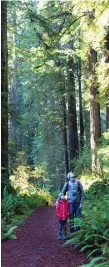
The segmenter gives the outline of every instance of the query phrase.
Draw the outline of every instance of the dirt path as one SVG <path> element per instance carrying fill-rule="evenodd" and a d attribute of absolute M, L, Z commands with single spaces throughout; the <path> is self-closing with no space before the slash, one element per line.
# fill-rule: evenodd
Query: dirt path
<path fill-rule="evenodd" d="M 57 241 L 57 221 L 55 213 L 55 207 L 46 207 L 40 208 L 35 210 L 31 217 L 29 217 L 25 224 L 21 226 L 17 232 L 17 240 L 8 240 L 2 243 L 2 262 L 1 266 L 4 267 L 77 267 L 87 262 L 86 261 L 83 253 L 80 253 L 78 250 L 74 251 L 70 245 L 63 248 L 62 245 L 64 241 Z"/>

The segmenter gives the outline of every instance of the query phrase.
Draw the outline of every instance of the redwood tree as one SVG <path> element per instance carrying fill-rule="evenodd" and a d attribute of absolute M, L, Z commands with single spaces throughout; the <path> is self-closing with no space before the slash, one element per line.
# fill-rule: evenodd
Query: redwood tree
<path fill-rule="evenodd" d="M 2 182 L 3 185 L 7 183 L 6 182 L 8 178 L 8 94 L 7 75 L 7 1 L 2 1 L 1 4 L 1 148 L 2 156 L 1 161 L 2 173 L 3 177 Z"/>
<path fill-rule="evenodd" d="M 97 88 L 97 84 L 95 68 L 97 61 L 97 53 L 92 47 L 90 50 L 89 62 L 90 76 L 91 83 L 90 88 L 90 138 L 92 154 L 92 170 L 94 170 L 94 168 L 98 168 L 98 160 L 96 154 L 96 148 L 99 141 L 99 139 L 101 136 L 101 130 L 100 113 L 100 106 L 96 99 L 97 97 L 98 92 Z"/>
<path fill-rule="evenodd" d="M 75 90 L 74 72 L 74 61 L 72 56 L 70 56 L 68 62 L 68 78 L 70 93 L 69 91 L 68 104 L 68 116 L 69 140 L 69 145 L 70 163 L 70 169 L 74 168 L 73 167 L 73 159 L 75 159 L 77 157 L 78 153 L 78 140 L 77 123 L 76 105 Z M 73 41 L 71 44 L 71 48 L 73 49 Z"/>
<path fill-rule="evenodd" d="M 109 25 L 107 31 L 107 32 L 105 40 L 105 63 L 108 63 L 109 65 Z M 107 92 L 106 97 L 106 128 L 109 129 L 109 92 Z M 108 73 L 107 74 L 108 76 Z"/>

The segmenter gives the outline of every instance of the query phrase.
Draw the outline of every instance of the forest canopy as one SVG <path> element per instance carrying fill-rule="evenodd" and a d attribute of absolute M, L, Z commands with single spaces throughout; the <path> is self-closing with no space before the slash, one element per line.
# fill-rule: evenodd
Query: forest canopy
<path fill-rule="evenodd" d="M 14 173 L 19 166 L 28 166 L 34 171 L 41 168 L 46 184 L 50 190 L 58 190 L 65 180 L 68 171 L 73 170 L 77 176 L 87 169 L 93 172 L 98 173 L 102 172 L 105 177 L 108 167 L 107 167 L 109 143 L 109 36 L 109 4 L 107 0 L 103 1 L 97 1 L 88 0 L 84 2 L 79 0 L 73 0 L 67 1 L 61 0 L 47 1 L 49 0 L 32 1 L 8 1 L 5 5 L 3 19 L 4 27 L 2 43 L 7 39 L 7 45 L 4 49 L 3 54 L 8 53 L 8 84 L 5 83 L 2 93 L 3 100 L 2 105 L 3 114 L 2 115 L 3 126 L 2 127 L 3 155 L 2 168 L 8 171 L 4 174 L 8 177 Z M 4 83 L 7 73 L 3 73 Z M 8 118 L 4 115 L 8 109 Z M 8 123 L 8 134 L 5 130 Z M 4 32 L 6 27 L 7 35 Z M 7 153 L 7 145 L 8 147 L 8 156 Z"/>

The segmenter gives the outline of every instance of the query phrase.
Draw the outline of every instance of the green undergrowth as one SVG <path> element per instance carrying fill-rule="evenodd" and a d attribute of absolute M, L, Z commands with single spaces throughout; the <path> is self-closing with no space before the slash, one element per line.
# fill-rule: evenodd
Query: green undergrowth
<path fill-rule="evenodd" d="M 86 176 L 85 178 L 84 185 L 86 184 L 85 197 L 83 209 L 82 214 L 82 218 L 80 219 L 75 219 L 75 225 L 80 225 L 80 231 L 74 233 L 71 237 L 65 244 L 66 245 L 73 242 L 74 248 L 79 247 L 81 251 L 86 253 L 86 257 L 90 260 L 91 260 L 89 264 L 83 265 L 81 266 L 88 267 L 96 267 L 94 266 L 100 267 L 109 266 L 109 180 L 108 175 L 102 180 L 95 177 L 95 181 L 94 178 L 88 182 L 88 178 L 90 177 L 89 172 L 86 180 Z"/>
<path fill-rule="evenodd" d="M 34 193 L 30 193 L 22 195 L 17 194 L 19 193 L 12 194 L 8 193 L 8 192 L 5 186 L 3 193 L 3 197 L 1 201 L 1 236 L 2 240 L 5 239 L 16 239 L 15 231 L 17 228 L 19 224 L 21 224 L 31 215 L 35 208 L 42 207 L 47 205 L 47 206 L 51 205 L 52 198 L 49 192 L 42 190 L 34 191 Z"/>
<path fill-rule="evenodd" d="M 82 253 L 83 250 L 86 254 L 86 256 L 89 260 L 89 263 L 80 267 L 109 267 L 109 130 L 107 132 L 103 134 L 99 145 L 96 150 L 96 154 L 98 158 L 99 164 L 99 169 L 95 169 L 93 173 L 91 171 L 91 152 L 89 147 L 89 153 L 87 146 L 75 162 L 75 167 L 74 172 L 80 179 L 83 185 L 85 192 L 85 196 L 82 214 L 82 219 L 75 219 L 75 225 L 80 225 L 80 231 L 74 233 L 71 237 L 65 244 L 66 245 L 69 243 L 73 243 L 74 247 L 79 247 Z"/>

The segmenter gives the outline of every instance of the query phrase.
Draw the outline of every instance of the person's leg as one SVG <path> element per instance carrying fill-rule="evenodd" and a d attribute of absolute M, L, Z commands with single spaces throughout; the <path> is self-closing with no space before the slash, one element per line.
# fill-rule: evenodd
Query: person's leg
<path fill-rule="evenodd" d="M 74 221 L 75 208 L 73 204 L 74 203 L 69 203 L 69 213 L 70 211 L 69 219 L 70 231 L 71 233 L 75 232 Z"/>
<path fill-rule="evenodd" d="M 66 222 L 68 221 L 64 220 L 63 223 L 63 239 L 66 240 L 67 238 L 67 231 Z"/>
<path fill-rule="evenodd" d="M 79 203 L 78 205 L 77 203 L 76 208 L 75 218 L 81 218 L 81 209 L 79 207 Z M 76 226 L 76 231 L 79 231 L 80 230 L 80 226 L 78 226 L 80 225 Z"/>
<path fill-rule="evenodd" d="M 61 240 L 62 238 L 62 221 L 60 219 L 58 222 L 58 240 Z"/>

